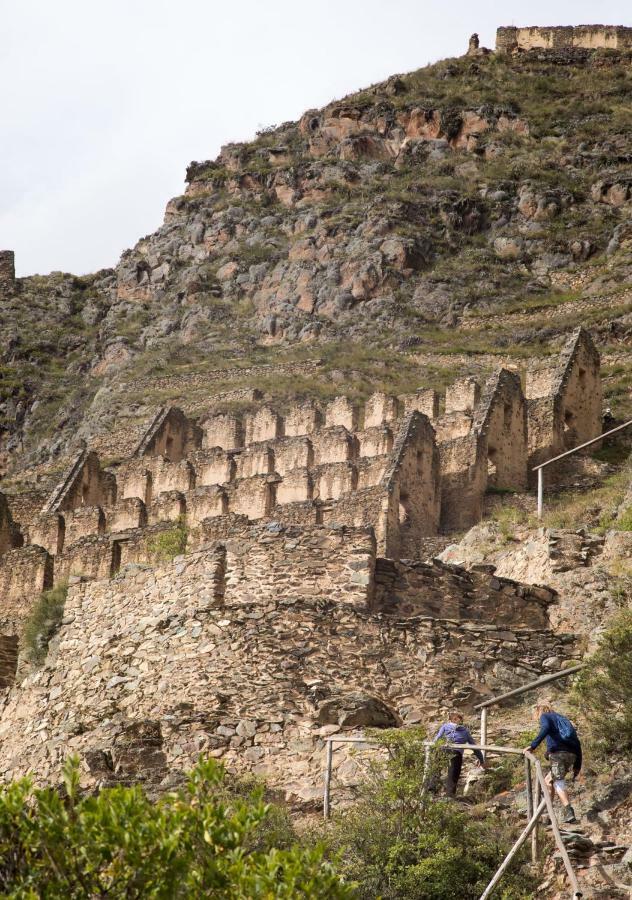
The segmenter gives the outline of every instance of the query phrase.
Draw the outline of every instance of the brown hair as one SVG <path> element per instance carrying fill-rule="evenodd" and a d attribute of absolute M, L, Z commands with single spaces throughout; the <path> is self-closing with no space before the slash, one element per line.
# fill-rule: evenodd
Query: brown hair
<path fill-rule="evenodd" d="M 451 710 L 449 713 L 449 721 L 454 722 L 459 719 L 462 723 L 464 718 L 462 714 L 457 710 Z"/>

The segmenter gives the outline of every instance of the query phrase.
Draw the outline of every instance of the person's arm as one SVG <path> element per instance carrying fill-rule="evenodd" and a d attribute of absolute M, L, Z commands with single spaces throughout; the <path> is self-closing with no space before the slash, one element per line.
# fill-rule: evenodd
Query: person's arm
<path fill-rule="evenodd" d="M 534 751 L 550 732 L 550 721 L 544 713 L 540 718 L 540 731 L 536 737 L 526 749 Z"/>
<path fill-rule="evenodd" d="M 482 752 L 479 750 L 472 750 L 477 759 L 480 765 L 484 765 L 485 761 Z M 468 744 L 475 744 L 475 742 L 469 730 L 470 729 L 465 728 L 465 733 L 466 739 Z"/>
<path fill-rule="evenodd" d="M 435 743 L 446 735 L 446 726 L 445 724 L 440 727 L 440 728 L 435 736 L 433 740 L 433 743 Z"/>

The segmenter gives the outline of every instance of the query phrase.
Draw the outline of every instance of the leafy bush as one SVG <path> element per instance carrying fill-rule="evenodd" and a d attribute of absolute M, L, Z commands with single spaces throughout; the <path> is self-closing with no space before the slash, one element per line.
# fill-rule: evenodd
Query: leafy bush
<path fill-rule="evenodd" d="M 476 818 L 472 810 L 462 811 L 453 802 L 436 799 L 431 793 L 422 791 L 425 749 L 423 729 L 383 732 L 374 737 L 388 749 L 388 760 L 372 766 L 358 803 L 335 819 L 329 838 L 331 847 L 340 853 L 344 876 L 358 884 L 357 897 L 386 900 L 466 900 L 479 897 L 510 846 L 510 836 L 495 817 Z M 517 861 L 505 880 L 499 896 L 512 900 L 534 896 L 533 883 Z M 439 749 L 434 756 L 433 766 L 445 767 Z"/>
<path fill-rule="evenodd" d="M 104 789 L 98 796 L 80 795 L 78 762 L 75 758 L 65 766 L 63 790 L 35 789 L 28 778 L 11 784 L 0 791 L 0 893 L 6 898 L 73 898 L 104 897 L 137 900 L 211 897 L 216 898 L 351 898 L 351 888 L 344 885 L 331 864 L 324 862 L 320 848 L 304 849 L 295 844 L 286 849 L 258 848 L 253 839 L 269 813 L 261 798 L 224 800 L 221 795 L 224 771 L 213 761 L 201 761 L 190 774 L 184 789 L 151 803 L 138 786 Z"/>
<path fill-rule="evenodd" d="M 158 560 L 165 561 L 169 561 L 185 552 L 188 538 L 188 531 L 183 517 L 179 517 L 175 524 L 169 529 L 161 533 L 148 544 L 148 549 Z"/>
<path fill-rule="evenodd" d="M 614 525 L 617 530 L 624 531 L 632 531 L 632 506 L 629 506 L 620 513 Z"/>
<path fill-rule="evenodd" d="M 632 609 L 628 608 L 620 612 L 613 620 L 610 626 L 601 636 L 596 651 L 586 660 L 586 668 L 581 672 L 573 690 L 573 702 L 589 722 L 591 744 L 596 755 L 604 757 L 612 753 L 632 756 Z"/>
<path fill-rule="evenodd" d="M 37 666 L 42 665 L 46 657 L 50 641 L 61 625 L 68 588 L 67 582 L 63 581 L 53 588 L 41 593 L 24 625 L 22 640 L 25 655 L 29 662 Z"/>

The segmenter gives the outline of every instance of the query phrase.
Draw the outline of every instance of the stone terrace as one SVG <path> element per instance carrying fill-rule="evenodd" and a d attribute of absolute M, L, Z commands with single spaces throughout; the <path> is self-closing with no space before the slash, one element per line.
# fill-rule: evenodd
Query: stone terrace
<path fill-rule="evenodd" d="M 490 488 L 524 490 L 530 464 L 601 432 L 599 357 L 588 334 L 580 329 L 571 339 L 556 366 L 529 372 L 525 398 L 518 373 L 502 368 L 482 386 L 471 377 L 454 383 L 442 399 L 435 391 L 423 390 L 396 398 L 376 392 L 361 409 L 342 395 L 323 407 L 311 402 L 296 404 L 281 414 L 267 401 L 245 415 L 211 413 L 192 420 L 174 406 L 161 409 L 147 427 L 133 455 L 116 466 L 104 468 L 95 452 L 85 447 L 39 510 L 36 495 L 9 497 L 0 503 L 0 586 L 4 600 L 3 632 L 16 633 L 40 591 L 71 575 L 107 578 L 129 563 L 150 563 L 159 558 L 160 535 L 180 524 L 189 531 L 189 547 L 228 536 L 245 521 L 275 521 L 283 524 L 369 526 L 374 530 L 380 557 L 421 559 L 436 547 L 436 536 L 465 529 L 482 519 L 484 495 Z"/>

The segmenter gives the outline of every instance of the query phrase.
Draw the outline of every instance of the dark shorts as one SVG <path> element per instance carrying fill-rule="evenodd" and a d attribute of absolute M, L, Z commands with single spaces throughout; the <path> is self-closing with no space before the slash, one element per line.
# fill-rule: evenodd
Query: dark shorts
<path fill-rule="evenodd" d="M 549 760 L 551 773 L 554 780 L 563 780 L 569 772 L 573 772 L 576 761 L 576 755 L 567 751 L 558 751 L 549 753 Z"/>

